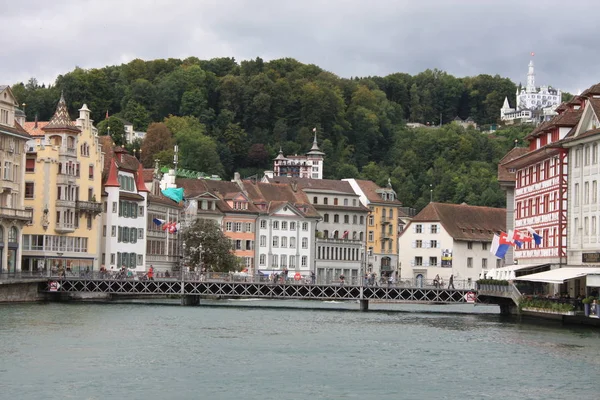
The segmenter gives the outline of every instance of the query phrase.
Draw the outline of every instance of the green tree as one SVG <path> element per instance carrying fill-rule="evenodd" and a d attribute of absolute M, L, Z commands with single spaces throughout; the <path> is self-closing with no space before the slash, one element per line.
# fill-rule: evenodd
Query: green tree
<path fill-rule="evenodd" d="M 216 222 L 212 220 L 199 218 L 195 220 L 191 226 L 183 230 L 181 235 L 184 245 L 184 258 L 195 268 L 206 268 L 207 271 L 220 272 L 239 271 L 240 267 L 239 259 L 234 255 L 231 241 L 224 234 Z"/>
<path fill-rule="evenodd" d="M 141 160 L 144 167 L 149 168 L 154 167 L 154 160 L 163 158 L 161 165 L 170 165 L 172 161 L 172 153 L 174 142 L 172 133 L 165 123 L 152 123 L 149 127 L 143 140 L 141 148 L 142 152 L 141 155 Z M 164 160 L 167 154 L 161 154 L 160 158 L 158 154 L 165 151 L 171 151 L 171 159 L 165 163 Z"/>
<path fill-rule="evenodd" d="M 126 141 L 124 126 L 122 120 L 114 116 L 109 117 L 109 118 L 102 121 L 97 125 L 98 133 L 100 136 L 110 135 L 115 145 L 120 146 L 124 146 Z"/>
<path fill-rule="evenodd" d="M 128 101 L 124 108 L 122 112 L 123 118 L 129 121 L 133 124 L 134 129 L 140 131 L 146 130 L 151 120 L 150 114 L 143 105 L 132 99 Z"/>

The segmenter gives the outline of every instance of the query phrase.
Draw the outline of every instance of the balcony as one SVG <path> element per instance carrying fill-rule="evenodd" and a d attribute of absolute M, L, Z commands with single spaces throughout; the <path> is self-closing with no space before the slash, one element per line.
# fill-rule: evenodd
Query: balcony
<path fill-rule="evenodd" d="M 60 223 L 55 226 L 55 231 L 58 233 L 71 233 L 75 231 L 75 229 L 74 224 L 70 223 Z"/>
<path fill-rule="evenodd" d="M 359 244 L 363 243 L 359 240 L 335 238 L 317 238 L 317 240 L 322 242 L 329 243 L 349 244 Z"/>
<path fill-rule="evenodd" d="M 62 185 L 70 185 L 75 184 L 76 180 L 77 177 L 73 175 L 63 174 L 59 173 L 57 176 L 57 184 Z"/>
<path fill-rule="evenodd" d="M 385 216 L 382 216 L 380 222 L 380 223 L 386 225 L 384 224 L 389 224 L 391 222 L 389 218 Z"/>
<path fill-rule="evenodd" d="M 13 219 L 25 221 L 28 223 L 31 223 L 33 218 L 33 209 L 22 209 L 10 208 L 0 207 L 0 218 Z"/>
<path fill-rule="evenodd" d="M 77 150 L 78 149 L 69 147 L 63 146 L 59 146 L 58 149 L 59 156 L 64 156 L 77 157 Z"/>
<path fill-rule="evenodd" d="M 67 200 L 56 200 L 56 207 L 73 208 L 75 208 L 76 204 L 76 202 L 75 201 Z"/>
<path fill-rule="evenodd" d="M 93 201 L 76 201 L 76 209 L 82 212 L 87 212 L 96 215 L 102 213 L 102 203 Z"/>

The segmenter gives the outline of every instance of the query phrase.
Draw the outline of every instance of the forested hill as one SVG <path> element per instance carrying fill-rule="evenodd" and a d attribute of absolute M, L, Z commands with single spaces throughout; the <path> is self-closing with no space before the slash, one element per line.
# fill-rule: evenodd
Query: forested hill
<path fill-rule="evenodd" d="M 304 153 L 311 147 L 313 127 L 317 127 L 320 147 L 326 153 L 325 174 L 329 179 L 362 176 L 383 185 L 389 176 L 404 205 L 419 207 L 428 202 L 432 185 L 434 200 L 503 206 L 502 195 L 495 181 L 497 160 L 512 146 L 512 138 L 524 136 L 513 130 L 493 137 L 453 125 L 437 129 L 407 130 L 406 121 L 437 124 L 459 118 L 471 117 L 480 125 L 496 122 L 505 96 L 513 97 L 517 87 L 510 79 L 487 75 L 459 78 L 438 70 L 427 70 L 414 76 L 399 72 L 388 76 L 344 79 L 313 65 L 303 64 L 293 59 L 282 59 L 265 62 L 259 58 L 238 63 L 232 58 L 202 60 L 192 57 L 185 59 L 135 60 L 127 64 L 88 70 L 78 68 L 59 77 L 51 87 L 39 86 L 35 80 L 12 86 L 19 103 L 26 103 L 27 120 L 50 118 L 62 90 L 74 117 L 83 103 L 87 103 L 102 133 L 106 127 L 105 114 L 115 115 L 132 122 L 136 130 L 146 130 L 152 122 L 163 121 L 167 123 L 150 126 L 149 132 L 173 135 L 172 141 L 184 146 L 179 158 L 182 167 L 230 177 L 235 169 L 245 177 L 271 167 L 271 161 L 281 146 L 285 154 Z M 143 154 L 144 162 L 149 167 L 157 152 L 160 159 L 168 160 L 171 142 L 163 140 L 159 143 L 148 143 Z M 191 150 L 201 144 L 202 151 Z"/>

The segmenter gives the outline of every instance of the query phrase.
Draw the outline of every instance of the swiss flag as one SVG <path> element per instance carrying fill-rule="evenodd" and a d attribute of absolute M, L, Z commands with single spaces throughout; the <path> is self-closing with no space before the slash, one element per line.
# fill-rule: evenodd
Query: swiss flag
<path fill-rule="evenodd" d="M 516 241 L 524 243 L 531 242 L 532 240 L 531 236 L 520 231 L 514 231 L 513 238 L 514 241 Z"/>
<path fill-rule="evenodd" d="M 499 244 L 502 245 L 504 244 L 514 246 L 514 240 L 511 238 L 509 238 L 508 234 L 504 232 L 501 232 L 499 238 Z"/>

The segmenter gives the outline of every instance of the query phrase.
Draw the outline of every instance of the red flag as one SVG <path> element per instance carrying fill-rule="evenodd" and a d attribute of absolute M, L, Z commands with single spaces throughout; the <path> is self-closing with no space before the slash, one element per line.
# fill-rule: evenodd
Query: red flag
<path fill-rule="evenodd" d="M 501 232 L 499 238 L 499 243 L 500 245 L 505 244 L 509 245 L 514 246 L 515 244 L 512 238 L 509 238 L 507 233 L 503 232 Z"/>
<path fill-rule="evenodd" d="M 531 242 L 532 240 L 531 236 L 520 231 L 514 231 L 513 236 L 513 240 L 516 241 L 525 243 L 527 242 Z"/>

